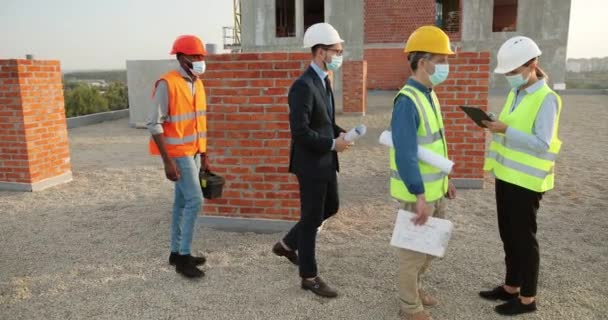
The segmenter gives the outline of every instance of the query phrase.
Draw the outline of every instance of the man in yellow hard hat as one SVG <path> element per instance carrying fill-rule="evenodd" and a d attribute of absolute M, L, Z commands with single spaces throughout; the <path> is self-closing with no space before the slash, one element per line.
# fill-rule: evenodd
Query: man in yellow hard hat
<path fill-rule="evenodd" d="M 448 56 L 453 54 L 448 36 L 440 29 L 434 26 L 423 26 L 413 32 L 406 43 L 405 50 L 412 71 L 412 75 L 394 99 L 394 106 L 391 123 L 392 136 L 394 148 L 390 148 L 390 166 L 391 170 L 390 187 L 391 196 L 400 202 L 405 210 L 416 213 L 413 222 L 418 225 L 425 224 L 429 216 L 444 217 L 445 211 L 445 197 L 454 198 L 456 194 L 456 189 L 445 174 L 439 169 L 418 160 L 417 153 L 418 148 L 425 148 L 447 158 L 447 146 L 440 106 L 433 88 L 447 79 L 449 73 Z M 408 319 L 419 320 L 431 319 L 424 307 L 438 304 L 437 300 L 423 291 L 420 284 L 420 277 L 429 266 L 432 257 L 422 253 L 399 248 L 399 279 L 398 288 L 400 299 L 400 310 Z"/>

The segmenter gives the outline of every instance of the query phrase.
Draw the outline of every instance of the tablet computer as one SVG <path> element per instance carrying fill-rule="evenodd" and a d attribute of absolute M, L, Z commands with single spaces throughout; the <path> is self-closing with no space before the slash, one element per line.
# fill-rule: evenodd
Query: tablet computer
<path fill-rule="evenodd" d="M 483 120 L 492 121 L 493 121 L 490 117 L 485 111 L 481 109 L 476 107 L 460 106 L 461 109 L 479 126 L 483 128 L 487 128 L 486 127 L 482 122 Z"/>

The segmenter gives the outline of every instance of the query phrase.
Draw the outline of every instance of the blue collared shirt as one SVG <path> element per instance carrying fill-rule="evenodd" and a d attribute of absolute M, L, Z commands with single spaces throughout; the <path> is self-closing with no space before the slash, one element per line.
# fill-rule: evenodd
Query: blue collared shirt
<path fill-rule="evenodd" d="M 420 118 L 418 111 L 414 102 L 407 96 L 401 94 L 396 101 L 393 110 L 391 124 L 392 138 L 395 151 L 395 157 L 398 173 L 410 193 L 416 195 L 423 194 L 425 190 L 419 166 L 417 153 L 418 149 L 417 132 L 419 126 Z M 438 112 L 431 96 L 432 89 L 425 87 L 423 84 L 411 78 L 407 80 L 407 84 L 414 87 L 424 94 L 426 98 L 430 103 L 434 111 Z"/>

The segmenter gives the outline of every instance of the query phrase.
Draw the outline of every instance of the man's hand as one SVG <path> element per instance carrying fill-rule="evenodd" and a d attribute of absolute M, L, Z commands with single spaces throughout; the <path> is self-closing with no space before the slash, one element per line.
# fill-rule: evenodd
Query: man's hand
<path fill-rule="evenodd" d="M 167 179 L 168 179 L 175 182 L 179 180 L 180 174 L 175 162 L 173 159 L 169 158 L 168 160 L 164 161 L 164 166 L 165 172 Z"/>
<path fill-rule="evenodd" d="M 483 120 L 482 123 L 491 131 L 495 133 L 505 133 L 508 127 L 506 124 L 500 121 L 491 121 Z"/>
<path fill-rule="evenodd" d="M 456 197 L 456 189 L 454 185 L 451 180 L 449 180 L 448 189 L 448 194 L 447 192 L 448 199 L 455 199 Z"/>
<path fill-rule="evenodd" d="M 426 200 L 424 194 L 420 194 L 422 195 L 417 195 L 416 206 L 416 216 L 412 218 L 412 223 L 413 221 L 415 225 L 422 225 L 426 223 L 429 217 L 428 213 L 427 212 L 427 207 Z"/>
<path fill-rule="evenodd" d="M 200 156 L 201 171 L 208 171 L 210 170 L 209 163 L 209 158 L 206 153 L 201 153 Z"/>
<path fill-rule="evenodd" d="M 340 133 L 340 135 L 339 137 L 335 139 L 335 150 L 340 153 L 346 150 L 355 144 L 353 142 L 349 142 L 344 139 L 345 133 Z"/>

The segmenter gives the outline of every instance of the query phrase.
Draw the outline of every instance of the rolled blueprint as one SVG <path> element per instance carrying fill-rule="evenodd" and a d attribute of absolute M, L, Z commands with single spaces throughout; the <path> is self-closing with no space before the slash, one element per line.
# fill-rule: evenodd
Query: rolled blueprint
<path fill-rule="evenodd" d="M 430 165 L 439 169 L 446 174 L 450 174 L 454 165 L 454 162 L 441 156 L 440 155 L 425 148 L 419 146 L 417 151 L 417 155 L 420 160 Z M 380 144 L 393 148 L 392 135 L 391 131 L 384 130 L 380 136 L 379 141 Z"/>
<path fill-rule="evenodd" d="M 350 130 L 345 134 L 344 138 L 346 141 L 351 142 L 359 138 L 364 135 L 365 135 L 367 129 L 365 125 L 361 124 L 356 127 Z"/>

